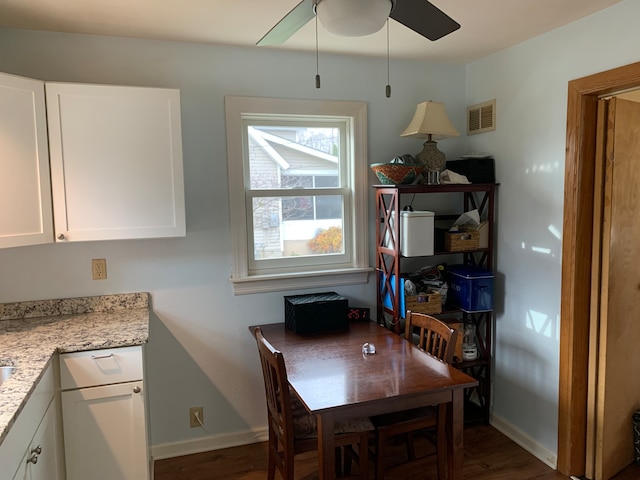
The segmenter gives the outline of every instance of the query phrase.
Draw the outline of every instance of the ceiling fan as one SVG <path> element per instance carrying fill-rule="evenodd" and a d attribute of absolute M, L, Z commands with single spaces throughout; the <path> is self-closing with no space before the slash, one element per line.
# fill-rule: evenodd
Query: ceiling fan
<path fill-rule="evenodd" d="M 326 29 L 335 34 L 347 36 L 358 36 L 371 34 L 381 29 L 389 17 L 395 20 L 430 40 L 434 41 L 447 35 L 460 28 L 459 24 L 427 0 L 302 0 L 269 31 L 257 42 L 258 46 L 281 44 L 317 15 Z"/>

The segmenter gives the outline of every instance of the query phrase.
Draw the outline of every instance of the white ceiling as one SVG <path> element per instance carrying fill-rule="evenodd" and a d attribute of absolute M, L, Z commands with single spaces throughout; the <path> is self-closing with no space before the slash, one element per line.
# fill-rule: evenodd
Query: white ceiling
<path fill-rule="evenodd" d="M 16 28 L 183 41 L 246 46 L 252 46 L 300 0 L 0 0 L 0 26 Z M 435 5 L 461 24 L 460 29 L 437 41 L 431 42 L 393 20 L 390 23 L 390 53 L 393 58 L 403 58 L 464 64 L 504 49 L 613 5 L 622 0 L 431 0 Z M 386 56 L 386 29 L 365 37 L 336 37 L 319 27 L 319 51 L 380 56 Z M 299 50 L 315 50 L 315 22 L 311 21 L 284 44 L 274 47 L 258 47 Z"/>

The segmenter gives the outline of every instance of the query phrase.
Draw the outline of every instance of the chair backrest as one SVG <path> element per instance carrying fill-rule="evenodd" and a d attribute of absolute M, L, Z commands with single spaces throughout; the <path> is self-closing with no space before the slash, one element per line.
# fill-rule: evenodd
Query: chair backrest
<path fill-rule="evenodd" d="M 283 354 L 272 346 L 264 337 L 261 330 L 258 326 L 254 331 L 258 347 L 263 374 L 267 404 L 270 435 L 275 435 L 283 448 L 287 451 L 294 452 L 294 441 L 293 418 L 290 393 L 285 363 Z"/>
<path fill-rule="evenodd" d="M 407 311 L 405 327 L 405 338 L 414 343 L 414 333 L 419 329 L 417 334 L 418 340 L 418 347 L 430 354 L 447 363 L 452 363 L 457 336 L 457 331 L 444 322 L 436 318 L 429 315 L 415 312 Z"/>

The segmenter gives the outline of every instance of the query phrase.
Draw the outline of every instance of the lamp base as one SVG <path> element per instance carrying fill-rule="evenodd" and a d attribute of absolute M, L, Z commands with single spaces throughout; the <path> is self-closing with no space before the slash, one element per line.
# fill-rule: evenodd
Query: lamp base
<path fill-rule="evenodd" d="M 439 185 L 440 183 L 440 172 L 438 171 L 433 171 L 423 170 L 423 177 L 421 182 L 419 183 L 430 185 Z"/>
<path fill-rule="evenodd" d="M 444 153 L 437 148 L 437 142 L 428 139 L 423 145 L 423 150 L 416 155 L 416 159 L 425 167 L 426 176 L 422 183 L 433 184 L 439 184 L 439 173 L 444 170 L 446 165 L 446 158 Z"/>

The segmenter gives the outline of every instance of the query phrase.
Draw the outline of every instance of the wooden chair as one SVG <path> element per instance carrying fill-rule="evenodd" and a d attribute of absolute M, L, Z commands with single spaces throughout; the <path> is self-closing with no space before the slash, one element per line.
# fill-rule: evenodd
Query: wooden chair
<path fill-rule="evenodd" d="M 407 463 L 423 462 L 430 454 L 416 458 L 413 435 L 414 432 L 427 429 L 436 430 L 436 447 L 438 480 L 446 480 L 446 434 L 445 429 L 447 410 L 445 404 L 434 407 L 425 407 L 373 417 L 372 420 L 376 428 L 376 479 L 383 480 L 385 469 L 385 448 L 389 439 L 402 435 L 406 435 Z M 406 340 L 416 344 L 420 349 L 446 363 L 451 363 L 453 356 L 457 335 L 457 331 L 445 323 L 429 315 L 407 311 L 404 336 Z"/>
<path fill-rule="evenodd" d="M 316 417 L 309 414 L 295 394 L 289 387 L 284 357 L 282 353 L 274 348 L 263 336 L 261 329 L 257 327 L 254 331 L 258 347 L 263 373 L 267 405 L 269 435 L 268 446 L 268 480 L 274 480 L 276 467 L 285 480 L 294 480 L 294 456 L 301 453 L 316 450 L 318 445 Z M 349 475 L 352 459 L 358 462 L 358 475 L 343 478 L 353 478 L 368 479 L 368 441 L 375 427 L 368 417 L 336 423 L 335 431 L 336 459 L 336 476 L 341 475 L 339 468 L 342 448 L 349 451 L 344 454 L 344 473 Z M 351 450 L 355 444 L 359 447 L 355 450 Z"/>

